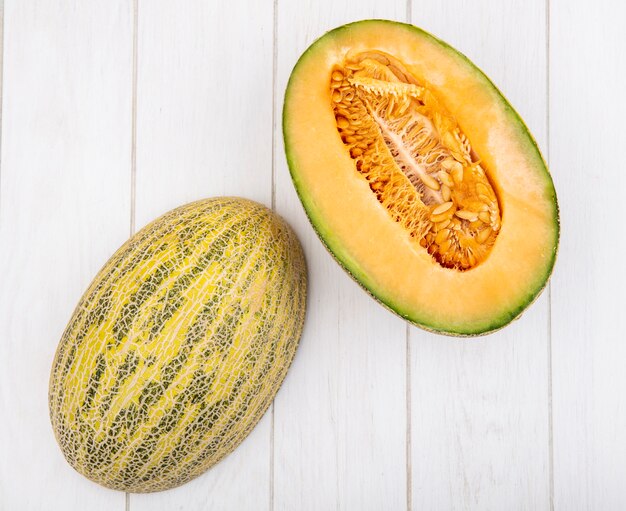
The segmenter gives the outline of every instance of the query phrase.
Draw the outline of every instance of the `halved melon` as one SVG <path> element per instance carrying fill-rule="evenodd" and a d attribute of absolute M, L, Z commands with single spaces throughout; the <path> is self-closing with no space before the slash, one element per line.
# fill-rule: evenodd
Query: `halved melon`
<path fill-rule="evenodd" d="M 520 315 L 545 286 L 554 265 L 559 237 L 558 207 L 553 182 L 535 142 L 524 123 L 495 86 L 474 64 L 447 44 L 414 26 L 382 20 L 366 20 L 339 27 L 314 42 L 297 62 L 286 89 L 283 117 L 285 148 L 292 179 L 309 218 L 322 241 L 342 266 L 372 295 L 393 311 L 424 329 L 452 335 L 478 335 L 499 329 Z"/>

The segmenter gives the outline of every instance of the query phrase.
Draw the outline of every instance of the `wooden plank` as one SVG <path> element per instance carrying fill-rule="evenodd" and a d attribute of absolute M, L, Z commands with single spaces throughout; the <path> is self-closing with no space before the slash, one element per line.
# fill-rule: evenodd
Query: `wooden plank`
<path fill-rule="evenodd" d="M 575 7 L 562 0 L 552 0 L 550 18 L 550 160 L 559 195 L 562 226 L 562 241 L 552 288 L 554 469 L 555 510 L 599 510 L 614 511 L 626 509 L 624 478 L 626 471 L 626 408 L 624 404 L 626 345 L 621 319 L 624 315 L 626 270 L 621 258 L 626 251 L 623 216 L 623 200 L 626 193 L 626 174 L 616 152 L 626 146 L 626 132 L 623 127 L 626 111 L 623 95 L 626 88 L 626 40 L 623 29 L 626 7 L 623 2 L 607 0 Z"/>
<path fill-rule="evenodd" d="M 186 1 L 184 7 L 165 0 L 140 2 L 138 16 L 137 175 L 136 214 L 138 228 L 163 212 L 186 202 L 214 195 L 239 195 L 270 205 L 271 200 L 273 9 L 271 2 L 208 2 L 200 0 Z"/>
<path fill-rule="evenodd" d="M 129 234 L 130 174 L 132 12 L 125 0 L 102 3 L 71 1 L 7 1 L 4 5 L 4 69 L 0 201 L 0 264 L 3 269 L 0 291 L 0 453 L 0 508 L 85 510 L 85 502 L 91 510 L 124 510 L 124 495 L 100 487 L 79 475 L 66 463 L 54 439 L 48 415 L 47 400 L 48 381 L 54 351 L 76 303 L 100 267 Z"/>
<path fill-rule="evenodd" d="M 520 509 L 550 509 L 549 413 L 549 298 L 544 294 L 519 321 L 499 333 L 477 340 L 453 340 L 411 329 L 411 390 L 412 509 Z M 464 1 L 432 2 L 414 0 L 412 8 L 413 22 L 445 40 L 467 55 L 493 79 L 526 121 L 541 147 L 546 147 L 546 22 L 544 0 L 519 3 L 482 0 L 469 3 Z"/>
<path fill-rule="evenodd" d="M 309 310 L 304 333 L 296 359 L 275 404 L 274 473 L 274 510 L 397 510 L 406 508 L 406 474 L 405 323 L 378 305 L 343 272 L 325 250 L 310 226 L 292 186 L 284 157 L 280 123 L 275 127 L 276 167 L 276 208 L 294 226 L 304 245 L 309 267 Z M 277 33 L 277 75 L 276 118 L 280 119 L 285 85 L 298 57 L 315 39 L 334 27 L 356 19 L 376 17 L 404 19 L 406 6 L 404 1 L 380 2 L 375 0 L 344 2 L 325 0 L 313 2 L 279 2 Z"/>
<path fill-rule="evenodd" d="M 183 4 L 162 1 L 140 2 L 138 12 L 136 223 L 139 228 L 161 213 L 189 201 L 216 195 L 241 195 L 271 206 L 272 160 L 272 118 L 273 6 L 271 2 L 208 2 L 200 0 L 187 1 Z M 131 511 L 180 509 L 261 510 L 269 507 L 271 415 L 267 414 L 235 452 L 205 474 L 188 484 L 166 493 L 130 496 Z"/>

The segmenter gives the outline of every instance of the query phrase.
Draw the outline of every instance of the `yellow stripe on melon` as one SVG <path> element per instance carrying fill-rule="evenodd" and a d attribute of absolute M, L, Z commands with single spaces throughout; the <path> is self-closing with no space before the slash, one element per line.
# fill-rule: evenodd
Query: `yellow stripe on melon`
<path fill-rule="evenodd" d="M 248 434 L 267 409 L 284 378 L 296 350 L 304 318 L 306 297 L 306 268 L 301 247 L 292 230 L 278 216 L 259 204 L 239 198 L 218 198 L 193 203 L 170 212 L 140 231 L 115 253 L 94 280 L 80 302 L 60 342 L 52 369 L 49 395 L 50 413 L 55 435 L 68 462 L 83 475 L 107 487 L 130 492 L 158 491 L 179 485 L 197 476 L 233 450 Z"/>

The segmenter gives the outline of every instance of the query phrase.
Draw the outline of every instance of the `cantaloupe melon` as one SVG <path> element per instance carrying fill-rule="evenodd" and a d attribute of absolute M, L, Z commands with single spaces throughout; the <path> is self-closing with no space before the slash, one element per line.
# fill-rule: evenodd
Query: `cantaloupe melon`
<path fill-rule="evenodd" d="M 322 240 L 341 265 L 379 301 L 415 325 L 441 333 L 466 336 L 496 331 L 518 316 L 543 290 L 555 262 L 559 236 L 558 206 L 553 183 L 537 145 L 522 120 L 490 80 L 464 56 L 435 37 L 411 25 L 381 20 L 367 20 L 339 27 L 314 42 L 296 63 L 286 91 L 283 112 L 284 144 L 293 182 L 312 224 Z"/>
<path fill-rule="evenodd" d="M 239 445 L 266 411 L 286 374 L 298 344 L 305 312 L 306 290 L 306 267 L 300 244 L 289 226 L 270 210 L 254 202 L 237 198 L 216 198 L 193 203 L 166 214 L 137 233 L 110 258 L 81 299 L 61 339 L 52 368 L 49 393 L 50 414 L 55 435 L 66 459 L 79 473 L 109 488 L 132 492 L 159 491 L 183 484 L 208 469 Z"/>

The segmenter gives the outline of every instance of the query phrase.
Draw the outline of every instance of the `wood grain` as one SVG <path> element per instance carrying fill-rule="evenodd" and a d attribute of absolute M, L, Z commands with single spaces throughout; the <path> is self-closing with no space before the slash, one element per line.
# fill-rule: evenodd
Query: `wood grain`
<path fill-rule="evenodd" d="M 56 509 L 83 510 L 87 501 L 91 510 L 124 510 L 124 495 L 104 489 L 80 476 L 66 463 L 54 439 L 48 415 L 47 388 L 54 351 L 76 303 L 99 268 L 129 234 L 130 189 L 131 59 L 131 11 L 126 1 L 99 3 L 56 1 L 6 1 L 4 7 L 4 36 L 1 177 L 0 192 L 0 266 L 2 270 L 0 297 L 0 509 L 13 510 Z"/>
<path fill-rule="evenodd" d="M 301 345 L 290 373 L 275 401 L 274 510 L 395 510 L 406 509 L 406 481 L 405 324 L 376 303 L 343 272 L 322 246 L 307 220 L 291 183 L 283 152 L 281 126 L 276 128 L 276 209 L 291 222 L 303 242 L 309 266 L 309 310 Z M 277 33 L 277 75 L 276 118 L 280 119 L 283 94 L 289 75 L 299 56 L 315 39 L 336 26 L 359 18 L 382 17 L 403 20 L 406 7 L 404 1 L 380 2 L 372 0 L 356 2 L 325 0 L 313 2 L 279 2 Z"/>
<path fill-rule="evenodd" d="M 161 0 L 139 3 L 137 111 L 137 193 L 136 198 L 137 228 L 163 212 L 185 202 L 213 195 L 240 195 L 270 205 L 271 200 L 273 13 L 272 2 L 208 2 L 200 0 L 186 1 L 183 10 L 176 3 Z"/>
<path fill-rule="evenodd" d="M 473 340 L 447 339 L 412 329 L 410 342 L 411 360 L 411 390 L 412 509 L 481 510 L 485 509 L 546 510 L 550 508 L 549 429 L 549 297 L 545 294 L 519 320 L 499 333 Z M 524 118 L 541 147 L 546 147 L 546 30 L 545 3 L 541 0 L 522 2 L 465 1 L 425 2 L 414 0 L 412 22 L 442 38 L 464 53 L 486 72 Z"/>
<path fill-rule="evenodd" d="M 626 250 L 620 213 L 626 190 L 625 170 L 614 155 L 625 144 L 626 39 L 623 33 L 626 6 L 617 0 L 590 2 L 561 0 L 497 1 L 373 0 L 155 1 L 1 0 L 2 27 L 0 199 L 0 510 L 81 509 L 129 511 L 182 509 L 281 510 L 587 510 L 618 511 L 626 508 L 623 475 L 626 471 L 625 338 L 620 323 L 626 272 L 619 258 Z M 280 122 L 284 87 L 299 54 L 325 31 L 346 22 L 375 16 L 404 21 L 409 10 L 412 22 L 451 43 L 481 67 L 511 101 L 549 156 L 561 205 L 562 241 L 552 286 L 520 320 L 496 335 L 462 342 L 411 329 L 407 344 L 405 324 L 376 304 L 341 271 L 314 235 L 291 184 L 284 158 Z M 301 347 L 273 409 L 234 454 L 188 485 L 165 493 L 129 496 L 101 488 L 71 470 L 56 445 L 48 419 L 47 382 L 55 347 L 77 301 L 101 265 L 128 236 L 132 220 L 137 229 L 166 210 L 198 198 L 224 194 L 241 195 L 272 205 L 294 226 L 304 244 L 310 271 L 309 311 Z"/>
<path fill-rule="evenodd" d="M 221 195 L 236 195 L 254 199 L 270 207 L 272 180 L 272 116 L 273 6 L 271 2 L 209 2 L 198 0 L 182 4 L 166 1 L 140 2 L 138 10 L 136 176 L 136 223 L 139 228 L 160 214 L 181 204 L 202 198 Z M 268 413 L 235 452 L 190 484 L 164 493 L 130 496 L 131 511 L 216 509 L 239 511 L 268 509 L 270 501 L 270 467 L 271 417 Z"/>
<path fill-rule="evenodd" d="M 626 251 L 623 216 L 623 200 L 626 193 L 626 177 L 624 165 L 616 154 L 626 145 L 626 131 L 623 126 L 626 115 L 626 40 L 622 23 L 626 18 L 626 4 L 616 1 L 600 1 L 587 8 L 573 8 L 570 2 L 553 0 L 551 5 L 550 54 L 550 160 L 560 198 L 562 241 L 552 287 L 554 442 L 554 486 L 555 510 L 597 510 L 616 511 L 626 509 L 624 478 L 626 471 L 626 408 L 624 394 L 626 387 L 626 335 L 620 321 L 624 317 L 626 270 L 621 258 Z"/>

